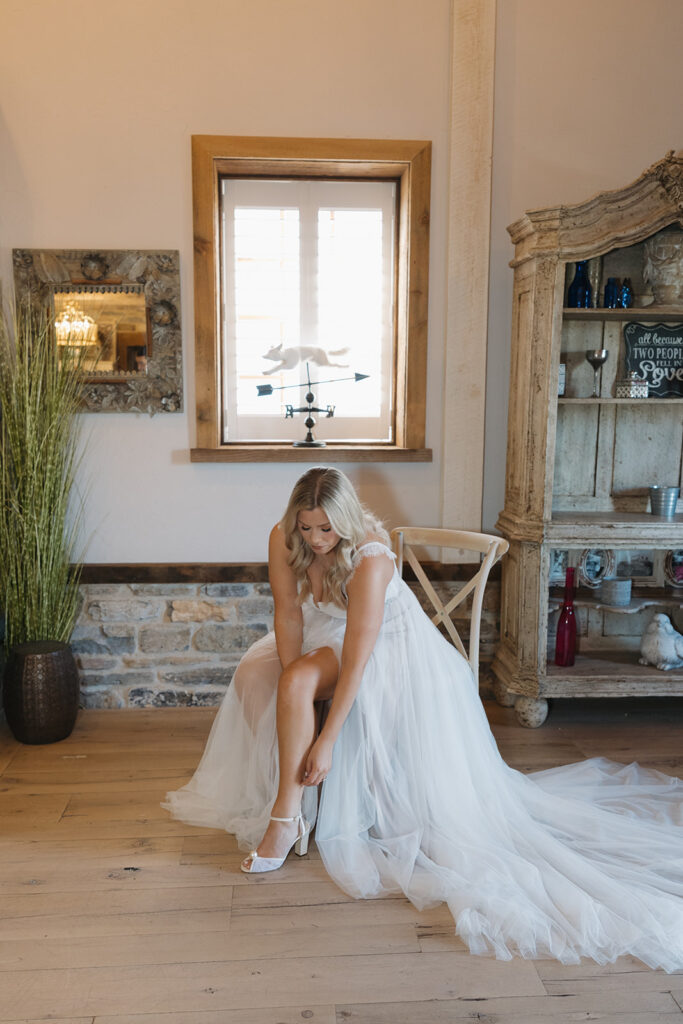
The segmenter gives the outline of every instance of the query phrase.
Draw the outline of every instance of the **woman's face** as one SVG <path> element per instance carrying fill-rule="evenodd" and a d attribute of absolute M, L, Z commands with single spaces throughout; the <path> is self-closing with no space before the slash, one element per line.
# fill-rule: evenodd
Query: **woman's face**
<path fill-rule="evenodd" d="M 299 512 L 297 518 L 297 528 L 305 543 L 313 550 L 316 555 L 323 555 L 333 551 L 341 538 L 333 531 L 326 514 L 321 508 L 317 507 L 312 510 Z"/>

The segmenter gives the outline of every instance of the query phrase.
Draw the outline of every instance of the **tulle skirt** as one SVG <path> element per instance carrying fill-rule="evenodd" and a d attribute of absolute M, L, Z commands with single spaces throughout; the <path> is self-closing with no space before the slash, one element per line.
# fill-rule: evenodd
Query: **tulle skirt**
<path fill-rule="evenodd" d="M 473 953 L 555 959 L 571 964 L 586 956 L 605 964 L 626 953 L 668 971 L 683 968 L 683 782 L 636 765 L 622 766 L 601 758 L 525 775 L 509 768 L 500 757 L 467 663 L 426 618 L 410 589 L 401 582 L 385 605 L 384 621 L 355 702 L 335 745 L 332 768 L 322 790 L 315 836 L 326 870 L 341 888 L 354 897 L 369 898 L 402 891 L 420 910 L 445 900 L 454 918 L 456 931 Z M 254 848 L 265 831 L 278 784 L 275 700 L 280 667 L 272 633 L 255 644 L 243 659 L 217 715 L 198 769 L 186 787 L 168 795 L 165 805 L 175 817 L 195 825 L 218 827 L 235 834 L 242 849 Z M 305 651 L 328 645 L 340 656 L 346 622 L 308 604 L 304 610 Z M 304 814 L 309 821 L 316 820 L 317 791 L 304 790 Z"/>

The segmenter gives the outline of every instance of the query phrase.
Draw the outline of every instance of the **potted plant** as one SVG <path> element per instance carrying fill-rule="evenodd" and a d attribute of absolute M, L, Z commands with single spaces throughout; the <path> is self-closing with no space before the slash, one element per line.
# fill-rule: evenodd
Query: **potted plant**
<path fill-rule="evenodd" d="M 80 563 L 74 558 L 80 518 L 80 503 L 73 508 L 74 485 L 80 450 L 78 413 L 85 383 L 77 350 L 57 348 L 53 320 L 45 309 L 19 304 L 9 316 L 0 317 L 0 575 L 0 608 L 4 610 L 6 663 L 4 672 L 3 701 L 9 726 L 18 740 L 25 743 L 52 743 L 69 735 L 75 723 L 79 702 L 78 674 L 69 643 L 79 607 Z"/>

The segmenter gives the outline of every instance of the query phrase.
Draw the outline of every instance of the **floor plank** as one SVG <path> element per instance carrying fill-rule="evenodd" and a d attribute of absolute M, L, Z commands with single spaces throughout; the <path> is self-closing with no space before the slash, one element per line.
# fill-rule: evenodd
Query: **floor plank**
<path fill-rule="evenodd" d="M 19 1015 L 33 1017 L 91 1015 L 249 1008 L 255 1006 L 304 1003 L 373 1002 L 388 989 L 401 1001 L 543 994 L 543 987 L 531 962 L 500 963 L 458 954 L 399 953 L 368 956 L 323 957 L 159 965 L 153 972 L 143 967 L 8 972 L 4 978 L 0 1020 L 11 1020 Z"/>
<path fill-rule="evenodd" d="M 94 1020 L 94 1024 L 336 1024 L 336 1015 L 334 1005 L 324 1006 L 299 1005 L 295 1006 L 267 1007 L 233 1010 L 168 1013 L 159 1014 L 155 1013 L 140 1015 L 136 1014 L 120 1016 L 97 1016 Z"/>
<path fill-rule="evenodd" d="M 311 941 L 311 932 L 308 920 L 294 921 L 285 929 L 256 929 L 249 931 L 231 929 L 229 915 L 213 915 L 212 929 L 195 927 L 191 943 L 185 931 L 72 938 L 0 941 L 0 990 L 3 986 L 2 972 L 60 970 L 90 968 L 229 961 L 287 959 L 320 956 L 332 957 L 402 953 L 420 952 L 414 926 L 410 922 L 374 925 L 366 924 L 360 932 L 354 922 L 342 927 L 334 920 L 316 929 L 314 945 Z M 157 915 L 158 927 L 163 927 L 162 915 Z"/>
<path fill-rule="evenodd" d="M 342 1005 L 337 1006 L 337 1024 L 451 1024 L 458 1021 L 480 1022 L 480 1024 L 575 1024 L 582 1021 L 597 1021 L 601 1024 L 681 1024 L 683 1017 L 673 999 L 657 996 L 652 1005 L 638 1006 L 644 1001 L 604 1000 L 598 998 L 593 1001 L 571 997 L 545 997 L 518 998 L 517 997 L 464 999 L 426 1002 Z"/>

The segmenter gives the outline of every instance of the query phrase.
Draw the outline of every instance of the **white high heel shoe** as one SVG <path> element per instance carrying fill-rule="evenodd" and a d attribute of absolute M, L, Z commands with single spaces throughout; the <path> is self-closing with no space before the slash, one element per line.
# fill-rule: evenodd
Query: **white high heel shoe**
<path fill-rule="evenodd" d="M 295 854 L 302 856 L 307 853 L 311 826 L 303 817 L 300 811 L 295 817 L 279 817 L 271 816 L 270 820 L 278 822 L 298 822 L 298 835 L 282 858 L 268 858 L 260 857 L 256 850 L 251 851 L 239 867 L 245 873 L 254 873 L 274 871 L 281 867 L 293 846 Z"/>

